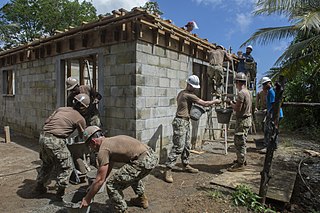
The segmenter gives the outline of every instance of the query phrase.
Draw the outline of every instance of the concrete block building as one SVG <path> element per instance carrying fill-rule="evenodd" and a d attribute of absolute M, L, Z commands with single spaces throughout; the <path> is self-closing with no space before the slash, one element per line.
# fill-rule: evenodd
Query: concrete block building
<path fill-rule="evenodd" d="M 77 78 L 81 84 L 88 84 L 96 88 L 103 97 L 99 105 L 103 127 L 108 130 L 110 136 L 122 134 L 130 135 L 152 146 L 158 150 L 164 148 L 172 140 L 172 128 L 171 123 L 175 115 L 177 93 L 186 86 L 186 80 L 189 75 L 194 74 L 198 75 L 201 81 L 201 88 L 198 92 L 198 96 L 206 100 L 211 99 L 206 72 L 208 64 L 208 51 L 216 46 L 205 39 L 199 38 L 183 29 L 172 24 L 170 20 L 164 20 L 139 8 L 134 8 L 130 12 L 122 9 L 113 12 L 110 16 L 102 17 L 97 21 L 56 33 L 54 36 L 37 39 L 30 43 L 8 50 L 0 52 L 0 79 L 2 83 L 0 101 L 0 126 L 10 126 L 10 129 L 31 137 L 38 137 L 46 118 L 58 107 L 66 105 L 66 92 L 65 79 L 70 76 Z M 193 142 L 201 141 L 206 121 L 205 114 L 199 122 L 193 122 Z"/>

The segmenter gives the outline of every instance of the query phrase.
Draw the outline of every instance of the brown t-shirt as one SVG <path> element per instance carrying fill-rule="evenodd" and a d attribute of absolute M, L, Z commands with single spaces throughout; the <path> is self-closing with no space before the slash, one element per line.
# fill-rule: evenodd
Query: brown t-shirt
<path fill-rule="evenodd" d="M 237 99 L 236 101 L 240 101 L 242 104 L 242 106 L 239 112 L 236 112 L 236 117 L 239 118 L 252 116 L 251 115 L 252 102 L 251 95 L 247 89 L 241 89 L 238 94 Z"/>
<path fill-rule="evenodd" d="M 147 145 L 146 145 L 134 138 L 129 136 L 124 135 L 120 135 L 118 136 L 111 137 L 109 138 L 105 138 L 101 144 L 98 154 L 98 160 L 99 166 L 102 166 L 111 163 L 109 162 L 114 162 L 127 163 L 131 160 L 137 159 L 139 155 L 146 151 L 147 151 Z"/>
<path fill-rule="evenodd" d="M 58 137 L 65 138 L 66 138 L 76 129 L 81 132 L 85 129 L 86 125 L 85 119 L 83 117 L 79 112 L 75 110 L 71 107 L 60 107 L 47 119 L 43 128 L 43 131 L 50 133 Z"/>
<path fill-rule="evenodd" d="M 215 49 L 217 50 L 210 50 L 209 53 L 209 63 L 213 65 L 218 65 L 222 66 L 223 64 L 223 63 L 226 53 L 225 51 L 220 49 Z"/>
<path fill-rule="evenodd" d="M 177 109 L 176 116 L 180 117 L 189 118 L 190 116 L 190 111 L 193 103 L 200 99 L 193 93 L 187 90 L 183 90 L 178 94 L 177 99 Z"/>

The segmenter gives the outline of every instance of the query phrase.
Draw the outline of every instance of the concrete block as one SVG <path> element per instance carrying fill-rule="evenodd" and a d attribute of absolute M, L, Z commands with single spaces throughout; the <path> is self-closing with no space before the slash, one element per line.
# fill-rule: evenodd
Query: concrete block
<path fill-rule="evenodd" d="M 117 54 L 116 60 L 116 64 L 125 64 L 134 63 L 136 60 L 135 56 L 135 52 L 123 52 L 125 53 Z"/>
<path fill-rule="evenodd" d="M 154 49 L 153 54 L 164 57 L 166 56 L 166 49 L 165 48 L 154 45 Z"/>
<path fill-rule="evenodd" d="M 141 90 L 141 96 L 150 97 L 151 95 L 151 97 L 155 96 L 155 92 L 156 88 L 152 87 L 142 87 Z"/>
<path fill-rule="evenodd" d="M 154 76 L 145 76 L 145 86 L 148 86 L 159 87 L 159 80 L 160 82 L 159 78 L 158 78 Z"/>
<path fill-rule="evenodd" d="M 162 87 L 169 87 L 170 85 L 170 79 L 166 78 L 159 78 L 159 86 Z"/>
<path fill-rule="evenodd" d="M 170 105 L 170 99 L 167 97 L 159 97 L 158 100 L 158 105 L 164 107 L 166 107 Z"/>
<path fill-rule="evenodd" d="M 135 74 L 136 72 L 136 63 L 132 63 L 128 64 L 125 64 L 125 74 Z"/>
<path fill-rule="evenodd" d="M 145 120 L 137 120 L 136 123 L 136 131 L 141 131 L 145 130 L 146 126 L 146 124 Z"/>
<path fill-rule="evenodd" d="M 137 115 L 136 119 L 138 120 L 141 119 L 147 119 L 151 117 L 152 109 L 150 108 L 146 108 L 142 109 L 136 111 Z"/>
<path fill-rule="evenodd" d="M 188 71 L 188 63 L 185 63 L 181 62 L 180 65 L 180 70 L 184 71 Z"/>
<path fill-rule="evenodd" d="M 137 51 L 136 54 L 136 62 L 143 64 L 148 64 L 148 54 L 141 52 Z"/>
<path fill-rule="evenodd" d="M 155 107 L 159 106 L 159 98 L 155 97 L 149 97 L 145 99 L 145 107 Z"/>
<path fill-rule="evenodd" d="M 159 63 L 160 67 L 169 68 L 171 68 L 171 59 L 170 58 L 160 57 L 159 59 Z"/>
<path fill-rule="evenodd" d="M 143 42 L 144 43 L 138 42 L 137 45 L 137 51 L 140 51 L 145 53 L 152 54 L 153 47 L 152 47 L 153 45 L 149 43 Z"/>
<path fill-rule="evenodd" d="M 171 68 L 175 70 L 180 70 L 180 62 L 175 60 L 172 60 L 171 63 Z"/>
<path fill-rule="evenodd" d="M 144 97 L 140 97 L 136 99 L 136 108 L 143 108 L 148 107 L 146 103 L 146 98 Z M 149 99 L 148 97 L 147 99 Z"/>
<path fill-rule="evenodd" d="M 156 66 L 154 66 L 146 64 L 142 64 L 141 67 L 141 73 L 142 75 L 157 76 L 158 71 Z"/>
<path fill-rule="evenodd" d="M 169 69 L 167 71 L 167 77 L 170 79 L 176 79 L 177 77 L 177 70 Z"/>
<path fill-rule="evenodd" d="M 167 88 L 156 88 L 155 91 L 155 96 L 157 97 L 161 96 L 159 97 L 167 97 Z"/>
<path fill-rule="evenodd" d="M 189 61 L 189 56 L 188 56 L 184 54 L 179 53 L 179 61 L 182 63 L 188 63 Z"/>
<path fill-rule="evenodd" d="M 147 63 L 151 65 L 159 66 L 160 62 L 160 60 L 159 56 L 153 55 L 146 55 L 147 59 Z"/>

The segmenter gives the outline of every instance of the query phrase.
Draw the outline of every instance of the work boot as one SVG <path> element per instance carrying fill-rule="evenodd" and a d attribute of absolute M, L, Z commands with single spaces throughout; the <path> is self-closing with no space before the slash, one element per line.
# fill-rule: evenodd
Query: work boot
<path fill-rule="evenodd" d="M 245 166 L 246 165 L 237 163 L 231 166 L 231 167 L 227 169 L 227 171 L 232 172 L 237 172 L 244 171 L 245 167 Z"/>
<path fill-rule="evenodd" d="M 165 181 L 169 183 L 172 183 L 173 182 L 172 171 L 171 169 L 167 168 L 165 172 Z"/>
<path fill-rule="evenodd" d="M 149 206 L 147 197 L 144 194 L 135 198 L 131 198 L 130 202 L 132 205 L 146 209 L 149 207 L 147 206 Z"/>
<path fill-rule="evenodd" d="M 189 165 L 185 165 L 183 169 L 185 169 L 183 170 L 189 173 L 197 173 L 200 171 L 197 169 L 192 167 L 188 164 Z"/>
<path fill-rule="evenodd" d="M 65 188 L 58 188 L 57 193 L 56 191 L 56 196 L 57 200 L 62 201 L 62 197 L 64 196 L 65 192 Z"/>
<path fill-rule="evenodd" d="M 238 160 L 234 160 L 233 163 L 234 164 L 238 164 Z M 247 162 L 245 160 L 243 164 L 245 165 L 243 166 L 247 166 Z"/>
<path fill-rule="evenodd" d="M 41 183 L 37 183 L 37 184 L 34 190 L 33 191 L 34 194 L 45 194 L 47 192 L 47 188 L 42 184 Z"/>

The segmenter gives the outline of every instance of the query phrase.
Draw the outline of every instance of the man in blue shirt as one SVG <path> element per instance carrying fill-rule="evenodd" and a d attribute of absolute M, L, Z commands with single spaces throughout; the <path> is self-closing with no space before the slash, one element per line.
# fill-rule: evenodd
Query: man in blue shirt
<path fill-rule="evenodd" d="M 273 117 L 272 119 L 275 101 L 275 92 L 272 86 L 272 83 L 270 78 L 268 77 L 263 77 L 261 82 L 263 87 L 263 89 L 265 89 L 268 91 L 267 96 L 266 105 L 267 103 L 267 112 L 266 123 L 264 131 L 264 146 L 267 147 L 269 145 L 269 141 L 266 139 L 270 138 L 269 135 L 270 133 L 271 123 L 274 119 Z M 279 117 L 279 122 L 283 117 L 283 113 L 282 108 L 280 108 Z M 267 150 L 265 148 L 260 151 L 263 153 Z M 275 141 L 276 145 L 276 149 L 277 148 L 278 140 Z"/>

